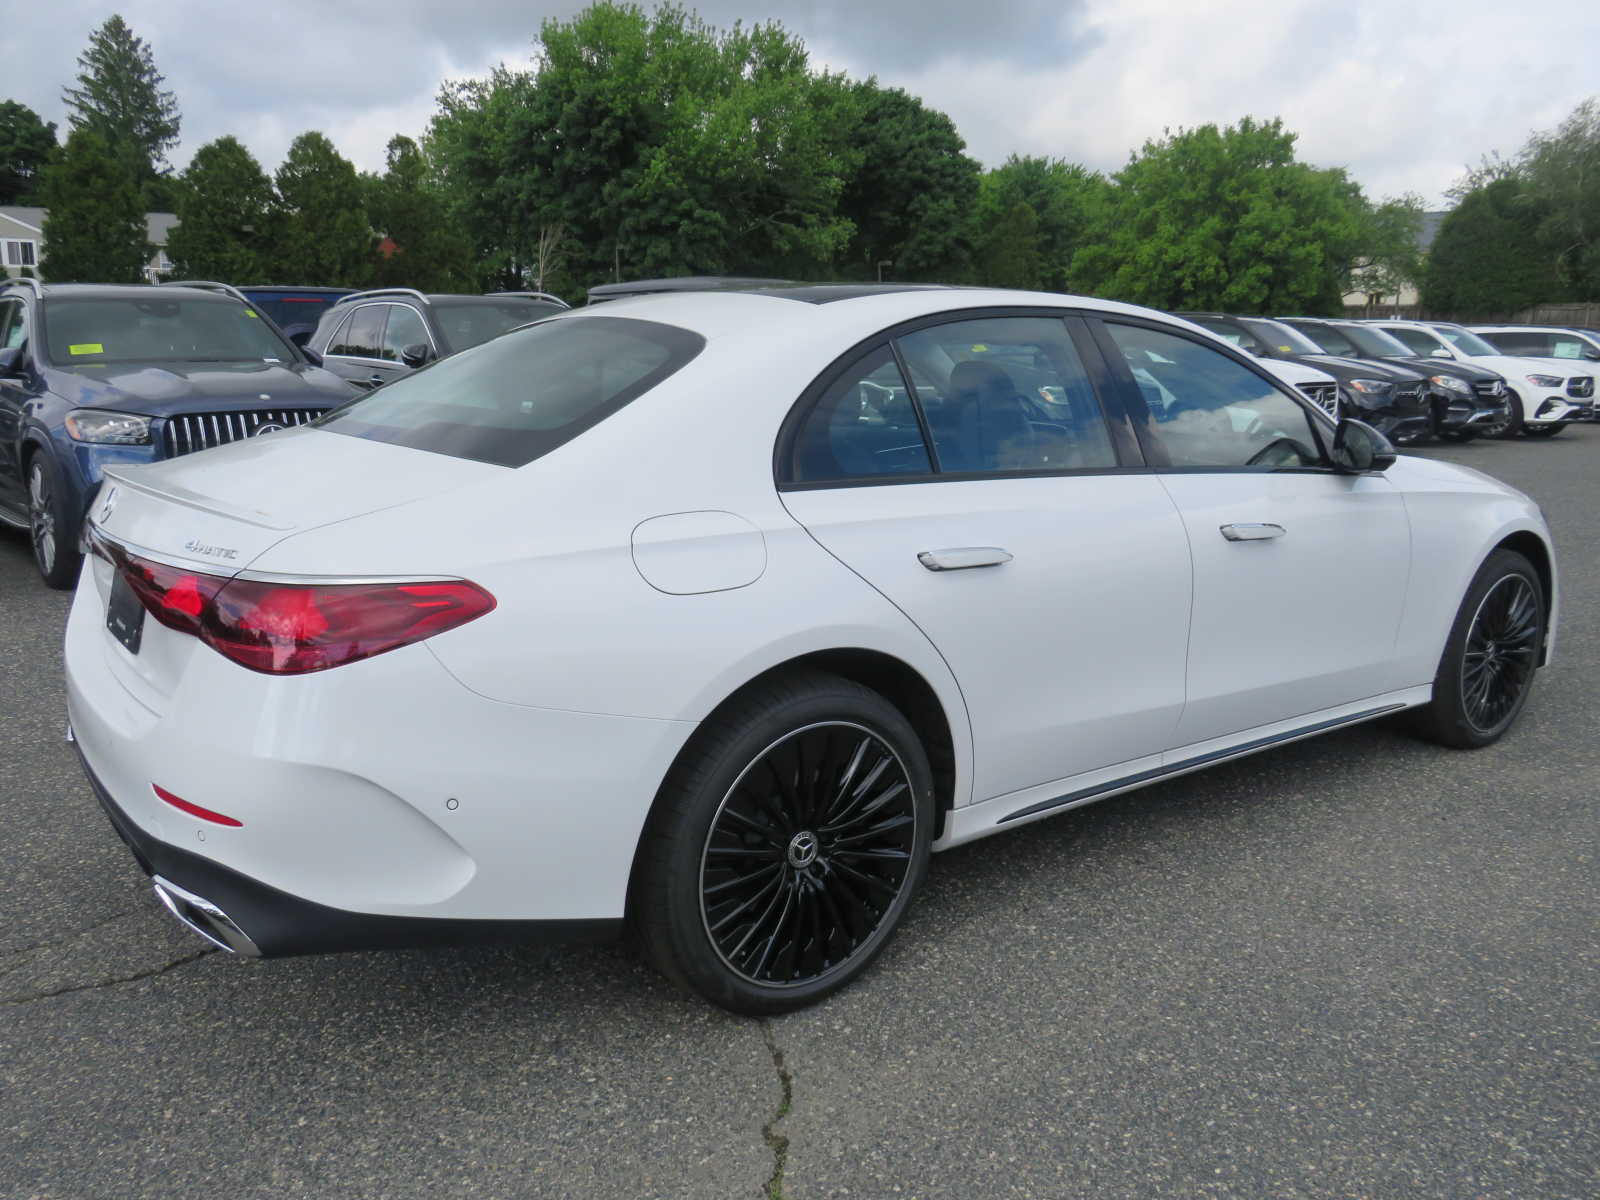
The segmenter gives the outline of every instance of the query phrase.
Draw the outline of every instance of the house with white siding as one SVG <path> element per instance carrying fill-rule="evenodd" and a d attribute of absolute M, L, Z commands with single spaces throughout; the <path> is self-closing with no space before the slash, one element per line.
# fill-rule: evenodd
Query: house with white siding
<path fill-rule="evenodd" d="M 43 278 L 39 266 L 44 257 L 46 209 L 32 206 L 0 206 L 0 272 L 7 278 L 20 276 L 26 267 L 36 277 Z M 168 235 L 178 221 L 174 213 L 146 213 L 147 239 L 155 249 L 144 270 L 147 281 L 153 283 L 171 272 L 172 265 L 165 251 Z"/>

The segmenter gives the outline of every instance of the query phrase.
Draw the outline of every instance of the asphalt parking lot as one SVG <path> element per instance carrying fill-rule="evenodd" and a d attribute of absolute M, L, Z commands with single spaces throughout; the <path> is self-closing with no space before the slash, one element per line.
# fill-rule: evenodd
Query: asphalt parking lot
<path fill-rule="evenodd" d="M 1556 438 L 1426 450 L 1504 478 L 1540 501 L 1556 534 L 1565 599 L 1557 664 L 1543 673 L 1520 726 L 1497 747 L 1473 754 L 1434 749 L 1382 725 L 1327 736 L 1132 794 L 935 858 L 924 896 L 879 964 L 853 988 L 810 1011 L 766 1022 L 730 1017 L 676 993 L 622 950 L 470 949 L 248 962 L 211 952 L 164 914 L 91 796 L 64 741 L 59 639 L 68 598 L 37 583 L 20 536 L 0 533 L 0 1197 L 1114 1197 L 1592 1197 L 1600 1193 L 1600 720 L 1600 428 L 1576 428 Z"/>

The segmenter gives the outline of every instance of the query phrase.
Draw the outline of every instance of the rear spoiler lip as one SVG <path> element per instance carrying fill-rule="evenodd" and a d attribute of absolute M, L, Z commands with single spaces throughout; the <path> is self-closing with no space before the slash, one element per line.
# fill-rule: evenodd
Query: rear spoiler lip
<path fill-rule="evenodd" d="M 156 485 L 131 476 L 141 467 L 103 467 L 102 474 L 119 485 L 155 498 L 271 531 L 289 533 L 299 529 L 294 523 L 286 523 L 268 513 L 230 505 L 216 497 L 203 495 L 176 485 Z"/>

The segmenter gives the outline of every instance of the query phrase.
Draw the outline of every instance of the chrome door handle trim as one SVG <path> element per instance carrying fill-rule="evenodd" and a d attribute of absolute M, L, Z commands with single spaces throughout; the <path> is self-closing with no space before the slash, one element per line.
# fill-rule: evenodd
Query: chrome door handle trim
<path fill-rule="evenodd" d="M 1286 531 L 1283 526 L 1272 523 L 1236 523 L 1220 526 L 1220 532 L 1225 539 L 1235 542 L 1242 541 L 1274 539 L 1285 535 Z"/>
<path fill-rule="evenodd" d="M 1013 555 L 999 547 L 963 547 L 920 552 L 917 557 L 920 563 L 928 570 L 938 572 L 997 566 L 1012 561 Z"/>

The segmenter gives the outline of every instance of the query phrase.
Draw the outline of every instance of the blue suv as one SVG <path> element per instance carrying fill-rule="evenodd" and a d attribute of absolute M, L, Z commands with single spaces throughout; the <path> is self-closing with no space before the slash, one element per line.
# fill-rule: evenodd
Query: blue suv
<path fill-rule="evenodd" d="M 145 286 L 49 284 L 24 279 L 0 289 L 0 522 L 28 530 L 38 571 L 52 588 L 70 588 L 80 567 L 79 528 L 105 465 L 161 460 L 304 423 L 352 398 L 353 388 L 291 342 L 236 291 L 223 285 Z"/>

